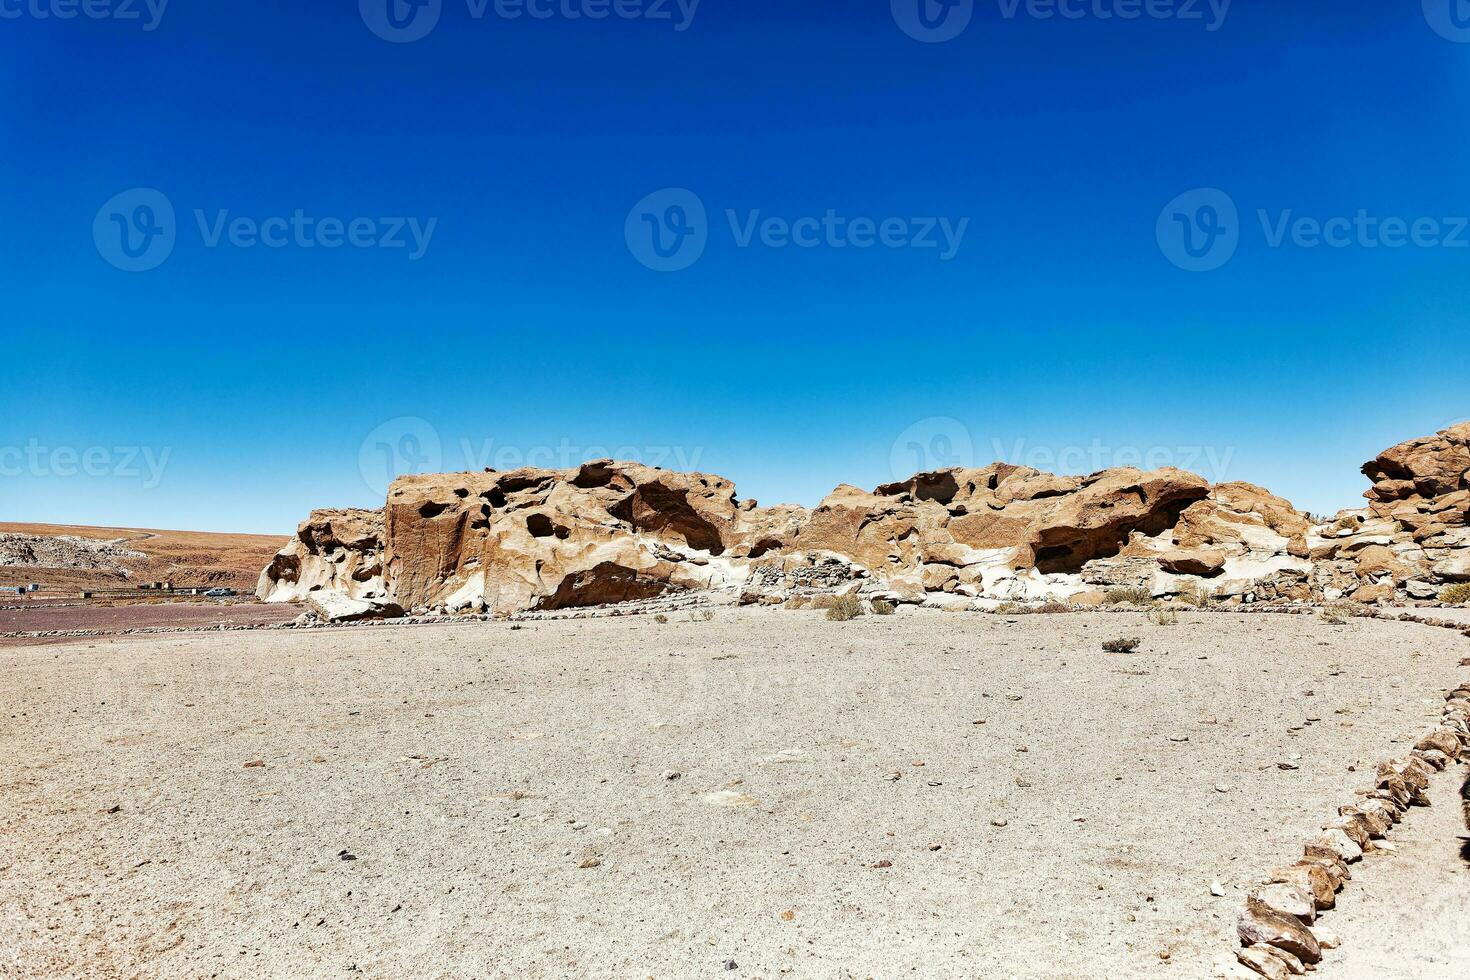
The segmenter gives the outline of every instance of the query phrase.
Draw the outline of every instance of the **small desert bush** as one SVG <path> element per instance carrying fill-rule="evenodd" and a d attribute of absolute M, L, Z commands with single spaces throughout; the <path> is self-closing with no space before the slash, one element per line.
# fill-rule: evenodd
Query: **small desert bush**
<path fill-rule="evenodd" d="M 1180 593 L 1177 598 L 1182 602 L 1201 608 L 1208 607 L 1213 601 L 1212 593 L 1200 586 L 1194 586 Z"/>
<path fill-rule="evenodd" d="M 834 621 L 848 621 L 863 615 L 863 608 L 861 600 L 854 596 L 842 596 L 827 611 L 826 619 Z"/>
<path fill-rule="evenodd" d="M 1032 611 L 1027 607 L 1019 603 L 1011 601 L 1005 601 L 996 607 L 995 613 L 1003 615 L 1017 615 L 1028 614 Z"/>
<path fill-rule="evenodd" d="M 695 622 L 709 622 L 715 620 L 715 614 L 713 610 L 707 609 L 700 609 L 692 612 L 690 616 L 690 621 Z"/>
<path fill-rule="evenodd" d="M 1470 583 L 1456 583 L 1445 587 L 1440 593 L 1439 600 L 1449 604 L 1460 605 L 1470 604 Z"/>
<path fill-rule="evenodd" d="M 1344 531 L 1351 530 L 1357 527 L 1358 523 L 1356 519 L 1349 516 L 1338 518 L 1333 525 L 1333 529 L 1337 531 Z"/>
<path fill-rule="evenodd" d="M 669 621 L 667 615 L 660 613 L 654 616 L 655 622 L 659 624 L 667 624 Z"/>
<path fill-rule="evenodd" d="M 896 609 L 895 604 L 889 601 L 880 599 L 878 600 L 873 600 L 871 604 L 873 614 L 881 616 L 893 615 Z"/>
<path fill-rule="evenodd" d="M 1172 610 L 1161 608 L 1156 608 L 1148 611 L 1147 616 L 1148 620 L 1152 623 L 1159 626 L 1170 626 L 1177 625 L 1178 621 L 1177 613 Z"/>
<path fill-rule="evenodd" d="M 1358 604 L 1350 602 L 1334 602 L 1328 604 L 1321 610 L 1320 617 L 1322 621 L 1331 625 L 1342 625 L 1355 616 L 1360 615 L 1363 610 Z"/>
<path fill-rule="evenodd" d="M 1105 652 L 1116 653 L 1130 653 L 1136 651 L 1141 644 L 1141 639 L 1137 638 L 1120 638 L 1102 642 L 1102 648 Z"/>
<path fill-rule="evenodd" d="M 1139 587 L 1117 587 L 1107 590 L 1104 595 L 1103 604 L 1108 605 L 1130 604 L 1135 605 L 1149 605 L 1152 601 L 1152 596 L 1149 590 Z"/>
<path fill-rule="evenodd" d="M 1059 600 L 1053 598 L 1049 599 L 1040 606 L 1036 608 L 1035 612 L 1039 614 L 1054 614 L 1072 612 L 1071 607 Z"/>

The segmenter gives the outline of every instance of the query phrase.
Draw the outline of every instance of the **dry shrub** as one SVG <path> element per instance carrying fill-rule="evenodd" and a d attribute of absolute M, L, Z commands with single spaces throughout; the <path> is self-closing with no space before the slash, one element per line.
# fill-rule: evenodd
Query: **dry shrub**
<path fill-rule="evenodd" d="M 1160 626 L 1170 626 L 1177 625 L 1178 621 L 1178 614 L 1172 610 L 1161 608 L 1156 608 L 1148 611 L 1147 616 L 1148 620 L 1155 625 Z"/>
<path fill-rule="evenodd" d="M 1331 625 L 1342 625 L 1352 618 L 1363 614 L 1365 608 L 1353 602 L 1333 602 L 1326 605 L 1320 613 L 1321 621 Z"/>
<path fill-rule="evenodd" d="M 1450 604 L 1459 605 L 1470 604 L 1470 583 L 1457 583 L 1446 586 L 1439 594 L 1440 601 Z"/>
<path fill-rule="evenodd" d="M 701 609 L 691 612 L 690 619 L 691 622 L 709 622 L 715 620 L 715 614 L 713 610 L 707 609 Z"/>
<path fill-rule="evenodd" d="M 667 615 L 660 613 L 654 616 L 655 622 L 659 624 L 666 624 L 669 622 Z"/>
<path fill-rule="evenodd" d="M 863 615 L 863 606 L 861 600 L 854 596 L 844 596 L 837 599 L 835 603 L 827 611 L 827 619 L 834 621 L 849 621 Z"/>
<path fill-rule="evenodd" d="M 1103 600 L 1104 605 L 1130 604 L 1135 605 L 1150 605 L 1153 598 L 1149 590 L 1139 587 L 1116 587 L 1106 591 Z"/>
<path fill-rule="evenodd" d="M 1195 586 L 1180 593 L 1177 597 L 1181 602 L 1201 608 L 1210 606 L 1214 599 L 1213 594 L 1201 586 Z"/>
<path fill-rule="evenodd" d="M 1003 615 L 1019 615 L 1028 614 L 1031 612 L 1030 608 L 1016 602 L 1010 601 L 1005 601 L 996 607 L 995 613 Z"/>
<path fill-rule="evenodd" d="M 1053 598 L 1048 600 L 1034 610 L 1039 614 L 1051 614 L 1068 613 L 1072 611 L 1071 607 L 1066 603 Z"/>
<path fill-rule="evenodd" d="M 1105 652 L 1114 653 L 1130 653 L 1136 651 L 1141 644 L 1141 638 L 1120 638 L 1102 642 L 1102 648 Z"/>
<path fill-rule="evenodd" d="M 893 615 L 896 610 L 895 604 L 889 601 L 880 599 L 872 601 L 871 606 L 874 615 L 884 616 Z"/>

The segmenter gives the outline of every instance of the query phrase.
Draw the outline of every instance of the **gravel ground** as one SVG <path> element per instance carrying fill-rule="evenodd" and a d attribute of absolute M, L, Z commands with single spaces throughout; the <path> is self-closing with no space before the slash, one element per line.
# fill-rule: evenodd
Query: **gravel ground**
<path fill-rule="evenodd" d="M 251 601 L 218 602 L 206 599 L 193 602 L 136 603 L 109 605 L 76 605 L 39 604 L 29 607 L 0 609 L 0 633 L 35 633 L 60 630 L 92 630 L 109 631 L 144 628 L 203 628 L 220 625 L 264 625 L 290 622 L 301 614 L 300 607 L 283 604 L 269 604 Z M 16 637 L 0 636 L 0 647 L 56 643 L 58 638 Z"/>
<path fill-rule="evenodd" d="M 724 976 L 1200 977 L 1233 940 L 1234 917 L 1253 878 L 1285 862 L 1382 759 L 1402 752 L 1436 718 L 1470 641 L 1450 630 L 1358 620 L 1335 628 L 1312 617 L 1189 615 L 1167 628 L 1121 613 L 1004 617 L 910 612 L 838 625 L 810 612 L 749 609 L 660 625 L 648 617 L 531 623 L 133 637 L 1 651 L 0 949 L 15 952 L 0 968 L 25 975 L 126 976 Z M 1332 926 L 1363 955 L 1423 925 L 1415 916 L 1346 918 L 1365 894 L 1366 870 L 1345 894 Z M 1138 653 L 1103 654 L 1100 640 L 1141 636 Z M 1427 833 L 1441 870 L 1454 865 L 1438 825 Z"/>

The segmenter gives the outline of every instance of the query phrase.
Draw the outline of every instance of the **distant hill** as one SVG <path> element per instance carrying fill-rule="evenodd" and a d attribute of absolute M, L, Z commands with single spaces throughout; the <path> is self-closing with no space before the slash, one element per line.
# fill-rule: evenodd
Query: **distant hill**
<path fill-rule="evenodd" d="M 281 536 L 0 522 L 0 587 L 38 583 L 48 588 L 83 589 L 116 588 L 151 581 L 172 581 L 180 588 L 198 586 L 227 587 L 252 593 L 262 569 L 290 539 Z"/>

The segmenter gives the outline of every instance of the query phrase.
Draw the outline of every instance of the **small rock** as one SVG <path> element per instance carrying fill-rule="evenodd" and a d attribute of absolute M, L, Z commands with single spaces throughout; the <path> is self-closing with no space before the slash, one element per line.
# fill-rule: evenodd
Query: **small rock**
<path fill-rule="evenodd" d="M 580 869 L 589 869 L 599 867 L 602 862 L 596 857 L 584 860 L 580 865 Z"/>
<path fill-rule="evenodd" d="M 995 818 L 991 820 L 991 825 L 995 827 L 1005 827 L 1008 825 L 1008 821 L 1003 818 Z"/>
<path fill-rule="evenodd" d="M 1210 894 L 1215 897 L 1223 897 L 1225 894 L 1225 890 L 1223 885 L 1217 881 L 1210 884 Z"/>
<path fill-rule="evenodd" d="M 662 775 L 662 779 L 669 781 L 677 780 L 683 776 L 681 772 L 674 770 L 667 770 Z"/>

